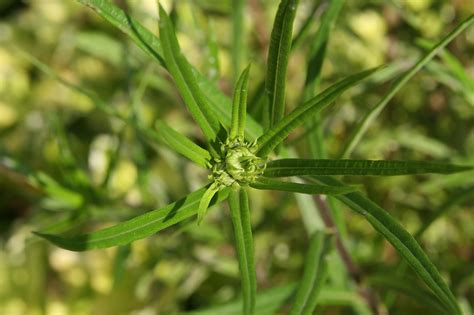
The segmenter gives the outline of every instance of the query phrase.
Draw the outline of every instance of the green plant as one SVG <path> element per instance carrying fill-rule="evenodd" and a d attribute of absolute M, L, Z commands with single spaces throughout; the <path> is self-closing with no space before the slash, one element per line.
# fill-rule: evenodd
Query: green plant
<path fill-rule="evenodd" d="M 171 20 L 160 6 L 160 34 L 158 38 L 110 2 L 98 0 L 80 0 L 128 35 L 137 45 L 169 71 L 189 111 L 201 129 L 207 143 L 205 148 L 197 145 L 161 121 L 156 123 L 156 130 L 147 129 L 138 119 L 131 120 L 109 107 L 94 94 L 64 81 L 69 86 L 88 96 L 99 109 L 130 124 L 147 138 L 164 144 L 210 171 L 210 183 L 172 204 L 136 217 L 130 220 L 96 232 L 67 238 L 62 236 L 37 232 L 41 236 L 63 248 L 78 251 L 122 245 L 151 235 L 197 214 L 198 224 L 202 221 L 209 207 L 225 200 L 229 201 L 242 282 L 243 314 L 255 314 L 256 286 L 251 223 L 250 225 L 247 189 L 276 190 L 315 195 L 324 194 L 333 196 L 361 215 L 397 249 L 399 253 L 433 292 L 442 311 L 451 314 L 461 314 L 456 299 L 434 266 L 413 237 L 383 209 L 368 199 L 354 187 L 346 185 L 332 176 L 345 175 L 365 175 L 380 176 L 437 173 L 445 174 L 471 170 L 472 167 L 421 161 L 378 161 L 338 159 L 325 159 L 318 125 L 320 112 L 331 105 L 343 92 L 385 69 L 378 68 L 361 72 L 347 77 L 314 96 L 323 57 L 331 26 L 341 8 L 343 1 L 332 1 L 311 48 L 309 68 L 301 105 L 285 116 L 285 98 L 286 70 L 291 49 L 293 21 L 298 1 L 282 0 L 273 27 L 260 121 L 247 117 L 247 86 L 251 69 L 247 67 L 236 81 L 232 102 L 205 77 L 192 67 L 181 52 Z M 326 257 L 331 250 L 334 231 L 319 232 L 312 235 L 303 279 L 298 287 L 292 314 L 310 314 L 314 311 L 326 273 Z M 340 157 L 348 158 L 369 125 L 403 85 L 457 35 L 474 22 L 474 17 L 470 17 L 433 48 L 413 67 L 399 78 L 386 95 L 365 117 L 357 127 Z M 305 124 L 313 129 L 308 133 L 313 159 L 299 159 L 291 148 L 281 145 L 291 131 Z M 298 176 L 305 182 L 282 181 L 274 178 Z M 234 63 L 238 69 L 241 56 L 239 51 Z M 50 72 L 45 66 L 28 57 L 45 71 Z M 235 48 L 241 46 L 236 31 Z M 337 227 L 341 224 L 334 209 Z M 241 19 L 237 13 L 235 19 Z"/>

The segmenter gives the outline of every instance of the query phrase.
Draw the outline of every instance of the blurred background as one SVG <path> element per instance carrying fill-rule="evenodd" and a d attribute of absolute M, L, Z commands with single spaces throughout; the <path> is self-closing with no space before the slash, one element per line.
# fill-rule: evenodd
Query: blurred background
<path fill-rule="evenodd" d="M 59 249 L 32 235 L 32 231 L 75 234 L 99 229 L 167 204 L 197 188 L 206 181 L 206 172 L 164 147 L 145 140 L 135 129 L 103 112 L 85 96 L 69 88 L 34 65 L 39 59 L 56 75 L 98 94 L 107 105 L 126 115 L 139 117 L 150 129 L 159 118 L 201 144 L 202 136 L 186 111 L 169 75 L 122 34 L 92 11 L 71 0 L 0 0 L 0 315 L 42 314 L 55 315 L 78 314 L 174 314 L 232 301 L 239 295 L 240 283 L 232 240 L 232 227 L 226 206 L 211 211 L 200 228 L 191 220 L 165 230 L 152 237 L 122 247 L 79 253 Z M 381 99 L 392 79 L 406 69 L 430 47 L 474 11 L 474 0 L 362 0 L 346 1 L 330 39 L 321 83 L 323 87 L 346 75 L 381 64 L 390 64 L 383 74 L 343 95 L 323 117 L 328 155 L 336 158 L 356 122 Z M 418 74 L 397 94 L 357 147 L 352 157 L 370 159 L 428 159 L 474 165 L 474 27 L 470 27 L 453 41 L 443 53 Z M 419 240 L 454 291 L 467 313 L 474 309 L 474 178 L 472 172 L 447 176 L 409 176 L 385 178 L 347 178 L 351 182 L 361 185 L 369 197 L 397 218 L 412 233 L 435 211 L 443 207 L 450 211 L 434 223 Z M 299 280 L 308 240 L 294 195 L 252 191 L 251 200 L 259 289 L 263 290 Z M 232 89 L 231 0 L 162 1 L 175 22 L 182 51 L 193 64 L 230 95 Z M 393 273 L 400 260 L 396 252 L 362 218 L 347 211 L 343 211 L 348 227 L 344 240 L 357 265 L 390 314 L 425 314 L 426 306 L 403 294 L 392 294 L 388 285 L 369 279 Z M 251 101 L 263 79 L 270 32 L 278 4 L 276 0 L 248 0 L 245 13 L 243 65 L 252 62 L 250 94 Z M 297 105 L 304 84 L 308 43 L 302 39 L 292 54 L 288 74 L 287 104 L 290 109 Z M 115 2 L 155 33 L 159 32 L 156 0 L 123 0 Z M 309 13 L 316 9 L 310 34 L 314 33 L 326 1 L 301 0 L 295 24 L 295 34 Z M 321 314 L 356 314 L 352 307 L 326 304 Z M 288 140 L 302 155 L 307 154 L 305 144 L 298 136 L 305 132 L 300 129 Z M 419 283 L 409 269 L 399 274 L 412 283 Z M 285 307 L 275 313 L 285 314 Z"/>

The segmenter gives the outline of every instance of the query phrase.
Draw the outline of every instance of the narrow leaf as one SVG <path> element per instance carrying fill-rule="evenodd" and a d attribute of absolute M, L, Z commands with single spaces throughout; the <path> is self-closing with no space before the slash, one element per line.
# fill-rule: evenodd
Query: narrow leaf
<path fill-rule="evenodd" d="M 292 315 L 312 315 L 318 302 L 318 297 L 327 275 L 327 255 L 332 249 L 332 234 L 319 231 L 312 235 L 306 257 L 304 272 L 303 276 L 298 288 L 295 301 L 289 314 Z"/>
<path fill-rule="evenodd" d="M 247 90 L 250 67 L 250 64 L 242 73 L 239 78 L 236 84 L 234 91 L 232 110 L 232 120 L 230 134 L 230 139 L 238 138 L 244 139 L 245 124 L 247 111 Z"/>
<path fill-rule="evenodd" d="M 215 194 L 219 191 L 219 189 L 216 182 L 213 182 L 205 192 L 202 197 L 199 203 L 197 215 L 197 225 L 201 224 L 208 209 L 210 203 Z"/>
<path fill-rule="evenodd" d="M 320 74 L 325 57 L 326 49 L 330 33 L 341 10 L 345 0 L 333 0 L 328 4 L 328 8 L 323 15 L 317 32 L 314 38 L 311 39 L 311 44 L 308 61 L 306 75 L 305 86 L 303 94 L 305 100 L 309 99 L 314 93 L 320 77 Z"/>
<path fill-rule="evenodd" d="M 360 193 L 355 192 L 345 195 L 339 195 L 335 197 L 340 200 L 357 213 L 363 215 L 366 219 L 385 239 L 389 241 L 410 266 L 433 292 L 442 303 L 451 313 L 457 315 L 461 313 L 454 296 L 436 268 L 412 235 L 405 230 L 390 214 L 373 202 L 365 197 Z M 344 186 L 344 184 L 334 178 L 326 176 L 310 177 L 309 180 L 323 183 L 329 185 L 337 185 Z"/>
<path fill-rule="evenodd" d="M 256 288 L 257 290 L 255 267 L 254 261 L 252 232 L 248 202 L 248 196 L 245 188 L 240 188 L 237 190 L 232 189 L 229 196 L 229 202 L 234 230 L 237 254 L 239 261 L 239 266 L 241 277 L 243 300 L 243 315 L 251 315 L 255 313 L 256 293 Z"/>
<path fill-rule="evenodd" d="M 111 2 L 104 0 L 77 0 L 81 3 L 89 7 L 106 20 L 118 28 L 133 40 L 137 45 L 141 49 L 161 65 L 166 67 L 163 56 L 163 51 L 160 39 L 141 24 Z M 226 127 L 230 126 L 231 120 L 231 102 L 227 96 L 221 91 L 201 73 L 193 69 L 193 72 L 197 79 L 198 85 L 203 92 L 210 106 L 221 122 Z M 253 140 L 262 134 L 262 127 L 251 118 L 253 117 L 247 117 L 246 136 L 249 140 Z"/>
<path fill-rule="evenodd" d="M 234 85 L 240 72 L 241 67 L 244 48 L 243 42 L 244 36 L 244 16 L 245 0 L 232 0 L 232 8 L 231 12 L 232 18 L 232 53 L 233 77 Z"/>
<path fill-rule="evenodd" d="M 330 104 L 343 92 L 352 86 L 360 82 L 376 71 L 379 68 L 375 68 L 345 78 L 303 104 L 286 116 L 271 128 L 257 140 L 257 154 L 262 157 L 266 157 L 274 148 L 286 138 L 291 131 L 311 118 L 314 114 L 319 112 Z"/>
<path fill-rule="evenodd" d="M 202 130 L 205 136 L 210 142 L 214 142 L 217 138 L 221 128 L 221 126 L 218 119 L 207 103 L 205 97 L 199 87 L 191 66 L 182 54 L 176 37 L 172 23 L 169 17 L 160 5 L 160 35 L 166 67 L 173 78 L 191 114 Z"/>
<path fill-rule="evenodd" d="M 285 88 L 287 68 L 291 47 L 293 24 L 299 0 L 282 0 L 277 11 L 272 30 L 268 56 L 267 63 L 267 69 L 265 90 L 268 97 L 270 114 L 270 128 L 283 118 L 285 109 Z"/>
<path fill-rule="evenodd" d="M 166 124 L 165 122 L 159 120 L 155 123 L 155 127 L 160 135 L 160 140 L 166 143 L 171 149 L 193 161 L 203 167 L 207 168 L 211 157 L 210 153 L 206 150 L 202 148 L 189 139 Z"/>
<path fill-rule="evenodd" d="M 196 214 L 199 203 L 207 188 L 204 187 L 196 191 L 179 200 L 159 209 L 148 212 L 132 219 L 104 229 L 89 234 L 85 234 L 72 237 L 63 237 L 58 235 L 46 234 L 40 232 L 36 232 L 37 235 L 46 239 L 56 245 L 63 248 L 74 251 L 81 251 L 100 248 L 106 248 L 119 245 L 124 245 L 139 239 L 147 237 L 156 233 L 161 230 L 178 223 Z M 228 189 L 224 189 L 217 193 L 217 197 L 210 202 L 210 206 L 214 205 L 224 200 L 228 194 Z"/>
<path fill-rule="evenodd" d="M 446 174 L 465 171 L 474 169 L 474 167 L 422 161 L 381 160 L 342 160 L 320 159 L 281 159 L 268 162 L 265 170 L 264 175 L 270 177 L 281 177 L 307 175 L 355 175 L 388 176 L 433 173 Z"/>
<path fill-rule="evenodd" d="M 345 186 L 344 187 L 338 186 L 323 185 L 309 184 L 296 183 L 290 182 L 285 182 L 263 177 L 261 177 L 255 182 L 250 184 L 250 186 L 256 189 L 263 190 L 276 190 L 299 193 L 308 194 L 322 194 L 331 195 L 344 194 L 356 191 L 355 187 Z"/>
<path fill-rule="evenodd" d="M 351 135 L 347 144 L 342 152 L 341 157 L 344 158 L 348 158 L 360 140 L 374 120 L 378 116 L 388 103 L 405 84 L 425 65 L 448 44 L 458 35 L 474 22 L 474 15 L 471 16 L 461 23 L 451 32 L 436 45 L 421 59 L 411 68 L 396 81 L 388 92 L 374 108 L 368 112 L 356 126 L 353 133 Z"/>

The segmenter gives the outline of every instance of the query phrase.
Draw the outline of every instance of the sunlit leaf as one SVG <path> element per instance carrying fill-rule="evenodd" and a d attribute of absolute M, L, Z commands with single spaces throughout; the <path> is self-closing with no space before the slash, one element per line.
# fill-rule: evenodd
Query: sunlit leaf
<path fill-rule="evenodd" d="M 264 175 L 270 177 L 281 177 L 305 175 L 359 175 L 386 176 L 420 174 L 430 173 L 447 174 L 465 171 L 472 170 L 474 167 L 423 161 L 378 160 L 342 160 L 320 159 L 281 159 L 268 162 Z"/>
<path fill-rule="evenodd" d="M 409 233 L 386 211 L 360 193 L 355 192 L 344 195 L 334 196 L 341 201 L 357 213 L 363 216 L 383 237 L 389 241 L 410 266 L 433 292 L 446 309 L 453 314 L 461 314 L 454 296 L 438 271 L 413 236 Z M 308 178 L 312 181 L 320 182 L 329 185 L 339 185 L 343 186 L 344 184 L 334 178 L 326 176 Z"/>
<path fill-rule="evenodd" d="M 267 70 L 265 86 L 265 91 L 268 97 L 268 101 L 270 120 L 270 128 L 283 118 L 285 109 L 285 100 L 286 78 L 289 57 L 291 50 L 293 23 L 296 13 L 297 7 L 299 0 L 281 0 L 274 21 L 270 42 L 267 64 Z"/>
<path fill-rule="evenodd" d="M 56 245 L 63 248 L 74 251 L 81 251 L 100 248 L 105 248 L 120 245 L 124 245 L 136 240 L 144 238 L 154 234 L 161 230 L 178 223 L 196 214 L 200 200 L 207 189 L 208 188 L 204 187 L 196 191 L 179 200 L 159 209 L 151 211 L 124 222 L 118 224 L 108 228 L 87 234 L 70 237 L 66 237 L 38 232 L 35 233 Z M 210 202 L 210 206 L 214 205 L 224 200 L 228 194 L 228 189 L 224 189 L 217 193 L 217 197 Z"/>
<path fill-rule="evenodd" d="M 251 315 L 255 313 L 256 293 L 257 288 L 254 255 L 252 230 L 250 218 L 250 214 L 248 202 L 248 196 L 245 188 L 239 188 L 238 190 L 232 189 L 229 196 L 229 202 L 234 230 L 237 255 L 239 260 L 239 266 L 242 286 L 243 304 L 243 315 Z"/>
<path fill-rule="evenodd" d="M 289 135 L 289 133 L 297 127 L 310 119 L 312 115 L 319 112 L 330 104 L 343 92 L 352 86 L 362 81 L 377 70 L 377 68 L 359 73 L 345 78 L 295 109 L 262 135 L 257 142 L 257 154 L 263 157 L 267 156 L 271 151 Z"/>

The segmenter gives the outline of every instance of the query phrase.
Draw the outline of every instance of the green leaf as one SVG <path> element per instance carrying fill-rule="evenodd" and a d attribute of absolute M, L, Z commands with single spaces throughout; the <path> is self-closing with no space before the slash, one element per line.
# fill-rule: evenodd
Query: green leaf
<path fill-rule="evenodd" d="M 208 208 L 211 201 L 214 196 L 219 190 L 218 184 L 214 181 L 205 192 L 202 197 L 199 203 L 197 215 L 197 223 L 199 226 L 202 222 L 206 213 L 207 213 Z"/>
<path fill-rule="evenodd" d="M 40 232 L 36 232 L 37 235 L 46 239 L 56 245 L 65 249 L 76 251 L 81 251 L 93 249 L 104 248 L 120 245 L 124 245 L 139 239 L 147 237 L 156 233 L 161 230 L 178 223 L 196 214 L 199 203 L 207 188 L 204 187 L 196 191 L 179 200 L 159 209 L 151 211 L 124 222 L 118 224 L 89 234 L 85 234 L 72 237 L 63 237 L 58 235 L 46 234 Z M 217 193 L 217 197 L 210 202 L 210 206 L 214 205 L 222 201 L 227 197 L 229 190 L 225 189 Z"/>
<path fill-rule="evenodd" d="M 341 10 L 345 0 L 331 0 L 327 9 L 323 15 L 317 32 L 314 38 L 310 40 L 311 45 L 309 55 L 306 74 L 305 87 L 303 92 L 304 100 L 309 99 L 314 93 L 320 77 L 320 74 L 325 57 L 326 49 L 330 33 Z"/>
<path fill-rule="evenodd" d="M 395 82 L 388 92 L 374 108 L 370 110 L 356 126 L 353 133 L 352 133 L 346 146 L 341 154 L 341 158 L 348 158 L 357 145 L 364 134 L 372 123 L 385 107 L 388 103 L 405 84 L 425 65 L 450 42 L 470 25 L 474 22 L 474 15 L 472 15 L 463 22 L 461 23 L 435 46 L 421 59 Z"/>
<path fill-rule="evenodd" d="M 106 20 L 118 28 L 133 40 L 137 45 L 141 49 L 160 64 L 166 67 L 163 56 L 163 51 L 160 39 L 137 21 L 132 18 L 121 9 L 109 1 L 105 0 L 77 0 L 81 3 L 89 7 Z M 210 106 L 221 122 L 224 126 L 229 127 L 231 123 L 231 103 L 230 99 L 202 74 L 194 69 L 192 70 L 197 79 L 199 87 L 204 94 Z M 250 140 L 254 140 L 262 134 L 262 127 L 251 118 L 253 117 L 247 117 L 246 132 L 246 138 Z"/>
<path fill-rule="evenodd" d="M 345 187 L 324 185 L 308 184 L 297 183 L 289 182 L 285 182 L 263 177 L 260 177 L 254 182 L 250 184 L 251 187 L 256 189 L 263 190 L 275 190 L 291 192 L 307 194 L 324 194 L 331 195 L 344 194 L 356 191 L 355 187 L 343 186 Z"/>
<path fill-rule="evenodd" d="M 155 123 L 155 127 L 160 135 L 160 140 L 165 143 L 172 149 L 178 153 L 181 154 L 201 166 L 207 168 L 211 157 L 210 153 L 206 150 L 202 148 L 186 137 L 180 133 L 168 126 L 165 122 L 159 120 Z"/>
<path fill-rule="evenodd" d="M 320 231 L 317 231 L 311 237 L 309 248 L 306 257 L 304 272 L 303 276 L 298 288 L 295 301 L 289 314 L 292 315 L 312 315 L 318 302 L 318 297 L 327 275 L 327 269 L 328 265 L 327 258 L 327 254 L 332 250 L 333 244 L 332 245 L 333 234 Z"/>
<path fill-rule="evenodd" d="M 244 137 L 245 125 L 247 110 L 247 93 L 250 65 L 242 72 L 236 84 L 234 91 L 232 110 L 232 120 L 230 134 L 230 139 L 241 138 L 243 141 Z"/>
<path fill-rule="evenodd" d="M 213 144 L 217 138 L 221 130 L 221 126 L 217 117 L 209 107 L 204 95 L 200 89 L 191 66 L 182 54 L 174 30 L 171 20 L 162 7 L 160 5 L 160 35 L 166 67 L 173 78 L 191 114 L 202 130 L 206 138 Z M 221 143 L 226 139 L 222 138 Z"/>
<path fill-rule="evenodd" d="M 244 10 L 245 4 L 244 0 L 232 0 L 232 8 L 231 12 L 232 18 L 232 51 L 231 51 L 233 70 L 233 80 L 234 85 L 240 72 L 242 62 L 242 58 L 244 49 L 243 41 L 244 37 Z"/>
<path fill-rule="evenodd" d="M 254 260 L 252 231 L 248 201 L 248 196 L 245 188 L 240 188 L 239 186 L 238 190 L 232 189 L 229 196 L 229 202 L 234 230 L 237 255 L 239 260 L 239 266 L 241 278 L 243 299 L 243 315 L 251 315 L 255 313 L 256 293 L 257 287 L 256 280 L 256 276 Z"/>
<path fill-rule="evenodd" d="M 275 147 L 285 139 L 292 130 L 310 119 L 312 115 L 319 112 L 330 104 L 343 92 L 347 89 L 363 80 L 376 71 L 379 68 L 375 68 L 345 78 L 327 89 L 313 98 L 309 100 L 297 108 L 277 123 L 258 139 L 257 144 L 257 154 L 262 157 L 266 157 Z"/>
<path fill-rule="evenodd" d="M 405 230 L 390 214 L 373 202 L 365 197 L 360 193 L 355 192 L 345 195 L 334 196 L 357 213 L 363 215 L 366 219 L 383 237 L 389 241 L 411 267 L 433 292 L 451 314 L 461 314 L 454 296 L 436 268 L 412 235 Z M 326 176 L 309 177 L 308 179 L 313 182 L 318 182 L 329 185 L 337 185 L 344 186 L 343 183 L 334 178 Z"/>
<path fill-rule="evenodd" d="M 310 175 L 355 175 L 388 176 L 433 173 L 446 174 L 465 171 L 474 169 L 474 167 L 422 161 L 381 160 L 342 160 L 320 159 L 281 159 L 268 162 L 265 170 L 264 175 L 270 177 L 280 177 Z"/>
<path fill-rule="evenodd" d="M 293 25 L 297 7 L 299 0 L 281 0 L 274 22 L 271 36 L 267 64 L 267 70 L 265 87 L 265 91 L 268 97 L 269 104 L 270 128 L 283 118 L 285 109 L 285 99 L 286 77 L 288 62 L 291 49 L 291 44 Z"/>

